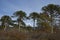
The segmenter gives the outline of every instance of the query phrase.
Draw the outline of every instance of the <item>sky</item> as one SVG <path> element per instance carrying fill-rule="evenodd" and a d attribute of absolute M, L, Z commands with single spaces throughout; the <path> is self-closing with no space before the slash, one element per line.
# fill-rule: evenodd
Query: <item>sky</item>
<path fill-rule="evenodd" d="M 36 12 L 40 13 L 41 12 L 41 8 L 44 6 L 48 5 L 49 4 L 55 4 L 60 5 L 60 0 L 0 0 L 0 19 L 1 17 L 1 16 L 5 15 L 9 15 L 9 16 L 13 15 L 13 13 L 19 10 L 21 10 L 27 13 L 28 16 L 31 12 Z M 32 21 L 28 21 L 30 20 L 26 21 L 26 24 L 29 25 L 33 25 Z"/>

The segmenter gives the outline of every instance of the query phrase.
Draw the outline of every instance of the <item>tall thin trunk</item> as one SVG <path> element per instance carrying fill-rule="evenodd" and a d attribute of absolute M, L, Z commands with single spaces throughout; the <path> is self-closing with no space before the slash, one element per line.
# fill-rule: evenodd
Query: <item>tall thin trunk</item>
<path fill-rule="evenodd" d="M 35 31 L 35 19 L 32 21 L 34 21 L 33 26 Z"/>
<path fill-rule="evenodd" d="M 51 33 L 53 33 L 53 25 L 52 28 Z"/>
<path fill-rule="evenodd" d="M 19 25 L 19 33 L 20 31 L 20 22 L 18 23 Z"/>
<path fill-rule="evenodd" d="M 51 16 L 52 21 L 51 19 L 51 24 L 52 28 L 51 26 L 52 30 L 51 28 L 51 33 L 53 33 L 53 23 L 52 25 L 53 21 L 52 14 Z"/>
<path fill-rule="evenodd" d="M 6 26 L 7 28 L 6 24 L 7 26 L 7 20 L 6 19 L 8 18 L 6 18 L 4 23 L 5 29 L 4 27 L 4 31 L 6 31 Z"/>
<path fill-rule="evenodd" d="M 6 27 L 7 28 L 5 23 L 4 31 L 6 31 Z"/>

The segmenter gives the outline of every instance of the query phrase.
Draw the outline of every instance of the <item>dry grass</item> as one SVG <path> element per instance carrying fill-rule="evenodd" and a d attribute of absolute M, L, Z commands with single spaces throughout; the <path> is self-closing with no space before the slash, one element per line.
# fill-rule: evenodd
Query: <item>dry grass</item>
<path fill-rule="evenodd" d="M 18 32 L 20 31 L 13 29 L 15 30 L 7 31 L 0 30 L 0 40 L 60 40 L 60 31 L 57 31 L 57 33 L 52 33 L 54 34 L 48 33 L 44 32 L 46 31 L 40 31 L 42 30 L 39 31 L 35 30 L 37 31 L 29 32 Z"/>

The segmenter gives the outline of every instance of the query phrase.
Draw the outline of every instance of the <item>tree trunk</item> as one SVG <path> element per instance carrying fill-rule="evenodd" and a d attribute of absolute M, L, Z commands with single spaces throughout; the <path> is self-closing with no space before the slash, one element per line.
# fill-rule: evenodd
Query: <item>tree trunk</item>
<path fill-rule="evenodd" d="M 51 33 L 53 33 L 53 19 L 51 14 L 51 20 L 52 18 L 51 22 L 51 26 L 52 30 L 51 28 Z"/>
<path fill-rule="evenodd" d="M 52 28 L 51 33 L 53 33 L 53 25 Z"/>
<path fill-rule="evenodd" d="M 33 26 L 35 31 L 35 19 L 32 21 L 34 21 Z"/>
<path fill-rule="evenodd" d="M 19 25 L 19 33 L 20 31 L 20 22 L 18 23 Z"/>
<path fill-rule="evenodd" d="M 5 26 L 4 31 L 6 31 L 6 23 Z"/>
<path fill-rule="evenodd" d="M 17 23 L 19 24 L 19 33 L 21 30 L 21 22 Z"/>

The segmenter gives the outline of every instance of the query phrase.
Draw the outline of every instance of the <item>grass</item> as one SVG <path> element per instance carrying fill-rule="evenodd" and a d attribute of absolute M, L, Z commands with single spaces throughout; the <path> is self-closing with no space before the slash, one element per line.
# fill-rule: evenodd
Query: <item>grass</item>
<path fill-rule="evenodd" d="M 21 29 L 22 31 L 19 32 L 17 29 L 12 29 L 14 30 L 10 30 L 6 31 L 0 30 L 0 40 L 60 40 L 60 30 L 59 30 L 55 33 L 51 34 L 50 32 L 43 31 L 41 30 L 37 31 L 39 30 L 35 30 L 31 32 L 32 31 L 24 32 L 28 30 L 23 29 L 25 30 Z"/>

